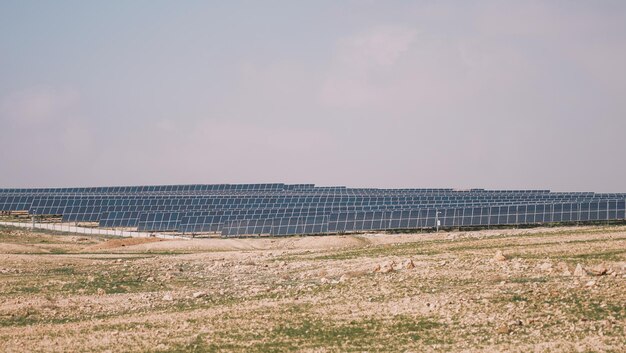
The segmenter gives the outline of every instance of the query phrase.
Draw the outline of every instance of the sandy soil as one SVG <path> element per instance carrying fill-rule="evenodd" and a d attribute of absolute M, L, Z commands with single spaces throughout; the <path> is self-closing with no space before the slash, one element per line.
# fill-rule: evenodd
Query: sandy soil
<path fill-rule="evenodd" d="M 440 351 L 539 352 L 626 352 L 626 227 L 580 227 L 413 234 L 372 234 L 345 236 L 244 239 L 207 239 L 164 241 L 157 239 L 126 239 L 48 234 L 0 227 L 0 352 L 44 351 L 123 352 L 127 351 L 172 352 L 239 351 L 243 352 L 292 351 L 319 352 L 333 351 L 404 352 Z"/>

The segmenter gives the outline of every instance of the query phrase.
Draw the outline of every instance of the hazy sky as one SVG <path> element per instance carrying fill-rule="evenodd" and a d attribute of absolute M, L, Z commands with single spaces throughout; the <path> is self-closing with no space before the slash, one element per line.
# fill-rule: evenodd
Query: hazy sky
<path fill-rule="evenodd" d="M 626 1 L 87 1 L 45 1 L 1 0 L 0 5 L 0 187 L 275 182 L 382 187 L 548 188 L 553 190 L 626 191 Z"/>

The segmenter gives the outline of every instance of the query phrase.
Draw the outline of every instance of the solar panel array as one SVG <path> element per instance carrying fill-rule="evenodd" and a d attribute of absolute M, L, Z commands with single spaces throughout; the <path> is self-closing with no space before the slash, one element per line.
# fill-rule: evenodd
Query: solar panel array
<path fill-rule="evenodd" d="M 0 189 L 0 212 L 27 211 L 32 216 L 60 216 L 63 222 L 96 222 L 102 228 L 128 228 L 151 232 L 214 233 L 224 236 L 318 234 L 401 229 L 424 229 L 436 227 L 463 227 L 625 220 L 625 193 L 553 192 L 548 190 L 422 189 L 397 189 L 351 188 L 343 186 L 318 187 L 313 184 L 273 184 L 174 185 L 76 188 Z"/>

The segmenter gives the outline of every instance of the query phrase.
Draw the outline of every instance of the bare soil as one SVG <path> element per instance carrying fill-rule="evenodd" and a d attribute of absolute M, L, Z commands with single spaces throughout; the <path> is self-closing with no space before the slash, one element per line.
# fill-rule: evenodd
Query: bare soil
<path fill-rule="evenodd" d="M 392 352 L 454 351 L 463 352 L 626 352 L 626 226 L 546 228 L 429 233 L 247 239 L 211 239 L 181 240 L 101 238 L 0 228 L 0 352 L 224 352 L 343 351 Z"/>

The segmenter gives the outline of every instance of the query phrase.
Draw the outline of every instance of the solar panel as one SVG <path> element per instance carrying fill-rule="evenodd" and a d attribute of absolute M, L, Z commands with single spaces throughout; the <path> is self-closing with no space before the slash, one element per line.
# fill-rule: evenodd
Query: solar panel
<path fill-rule="evenodd" d="M 318 186 L 311 184 L 264 183 L 260 184 L 209 184 L 121 186 L 64 188 L 42 188 L 0 189 L 0 212 L 28 211 L 31 215 L 61 215 L 64 222 L 97 222 L 102 227 L 136 228 L 148 231 L 170 231 L 190 233 L 216 232 L 225 236 L 258 235 L 322 234 L 358 231 L 433 228 L 438 223 L 443 227 L 457 227 L 621 220 L 625 218 L 624 204 L 626 197 L 625 193 L 551 192 L 547 190 L 506 190 L 431 188 L 378 189 L 374 188 L 351 188 L 343 186 Z"/>

